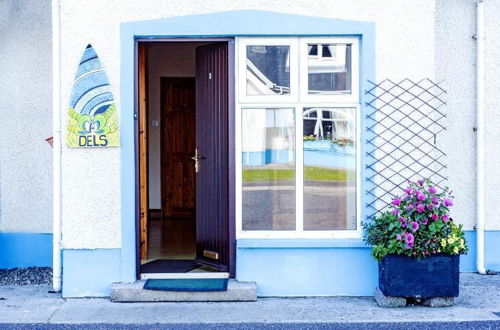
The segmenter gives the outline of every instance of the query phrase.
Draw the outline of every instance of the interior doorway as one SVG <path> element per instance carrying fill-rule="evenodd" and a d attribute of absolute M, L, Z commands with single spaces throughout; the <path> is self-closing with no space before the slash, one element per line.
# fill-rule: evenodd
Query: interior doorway
<path fill-rule="evenodd" d="M 234 274 L 234 227 L 231 220 L 231 204 L 229 190 L 233 177 L 231 158 L 232 151 L 230 140 L 232 117 L 229 110 L 230 91 L 234 87 L 229 83 L 230 71 L 234 74 L 231 57 L 235 52 L 229 39 L 204 39 L 146 42 L 138 42 L 138 143 L 139 185 L 138 199 L 140 212 L 138 222 L 138 271 L 142 278 L 159 278 L 174 275 L 182 277 L 217 276 L 223 274 Z"/>

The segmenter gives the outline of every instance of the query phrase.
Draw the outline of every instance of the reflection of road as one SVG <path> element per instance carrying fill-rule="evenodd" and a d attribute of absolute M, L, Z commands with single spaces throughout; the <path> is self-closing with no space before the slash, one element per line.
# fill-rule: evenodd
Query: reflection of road
<path fill-rule="evenodd" d="M 306 181 L 304 188 L 304 230 L 332 230 L 355 229 L 356 192 L 354 182 L 334 182 Z M 295 230 L 295 188 L 289 180 L 286 184 L 269 185 L 269 183 L 245 183 L 243 189 L 243 230 Z"/>

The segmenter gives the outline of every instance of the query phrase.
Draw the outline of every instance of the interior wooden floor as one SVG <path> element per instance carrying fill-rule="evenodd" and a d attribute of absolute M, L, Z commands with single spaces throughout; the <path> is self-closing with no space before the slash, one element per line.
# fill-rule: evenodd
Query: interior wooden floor
<path fill-rule="evenodd" d="M 177 219 L 151 220 L 149 224 L 149 235 L 148 258 L 141 260 L 141 264 L 158 259 L 187 259 L 191 260 L 195 259 L 196 253 L 196 243 L 195 218 L 179 218 Z"/>

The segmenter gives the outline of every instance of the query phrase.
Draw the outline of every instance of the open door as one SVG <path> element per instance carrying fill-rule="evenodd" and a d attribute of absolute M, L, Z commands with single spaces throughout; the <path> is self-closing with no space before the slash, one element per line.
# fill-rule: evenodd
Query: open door
<path fill-rule="evenodd" d="M 147 113 L 147 76 L 146 53 L 146 43 L 138 43 L 138 100 L 139 132 L 138 140 L 139 152 L 139 189 L 140 219 L 139 223 L 140 229 L 140 255 L 141 259 L 147 259 L 148 255 L 148 225 L 149 209 L 148 174 L 148 145 L 147 126 L 148 122 Z"/>
<path fill-rule="evenodd" d="M 194 158 L 196 173 L 196 236 L 197 242 L 196 261 L 201 264 L 205 264 L 222 271 L 228 271 L 230 255 L 229 245 L 228 178 L 229 174 L 228 157 L 228 48 L 227 43 L 216 43 L 205 46 L 201 46 L 196 49 L 196 146 Z"/>

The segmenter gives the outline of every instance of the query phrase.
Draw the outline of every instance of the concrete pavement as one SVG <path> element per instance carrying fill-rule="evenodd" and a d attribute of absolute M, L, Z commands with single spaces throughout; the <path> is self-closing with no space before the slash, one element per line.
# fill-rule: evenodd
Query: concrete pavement
<path fill-rule="evenodd" d="M 107 329 L 168 329 L 172 328 L 187 329 L 253 329 L 257 328 L 272 329 L 386 329 L 500 329 L 500 317 L 493 312 L 500 312 L 500 276 L 483 276 L 476 274 L 461 274 L 461 292 L 455 306 L 446 308 L 434 308 L 419 306 L 391 309 L 379 308 L 372 297 L 279 298 L 259 298 L 256 302 L 220 303 L 114 303 L 104 298 L 62 299 L 59 294 L 48 293 L 49 287 L 43 286 L 11 287 L 0 287 L 0 328 L 39 329 L 82 329 L 86 328 Z"/>

